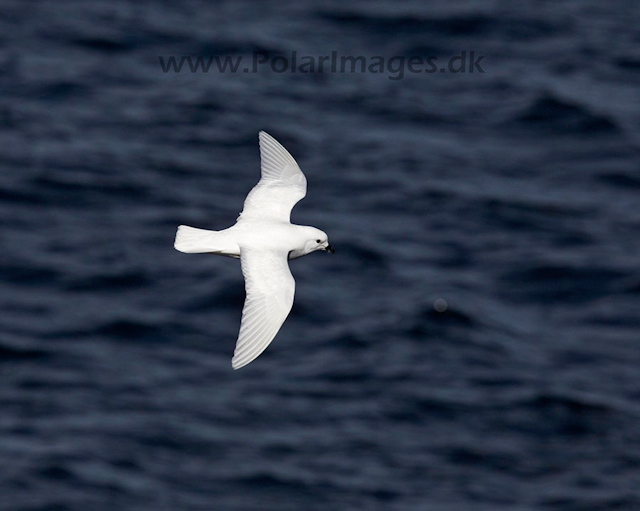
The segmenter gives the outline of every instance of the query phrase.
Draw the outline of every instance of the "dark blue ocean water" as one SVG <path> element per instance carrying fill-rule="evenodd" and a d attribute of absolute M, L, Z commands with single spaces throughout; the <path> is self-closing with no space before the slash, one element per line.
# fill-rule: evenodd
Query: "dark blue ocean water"
<path fill-rule="evenodd" d="M 207 2 L 61 1 L 53 3 L 3 0 L 0 11 L 0 511 L 205 510 L 375 510 L 411 511 L 640 510 L 640 33 L 638 4 L 630 1 L 486 2 Z M 336 255 L 313 254 L 290 264 L 298 285 L 293 311 L 272 346 L 252 364 L 234 373 L 230 365 L 245 294 L 238 260 L 177 253 L 172 245 L 178 223 L 219 230 L 232 224 L 259 175 L 258 130 L 270 131 L 296 158 L 309 180 L 308 195 L 294 210 L 292 220 L 328 231 Z M 483 57 L 480 72 L 408 73 L 395 81 L 389 73 L 279 72 L 264 64 L 255 72 L 163 72 L 158 57 L 243 57 L 249 63 L 255 54 L 289 58 L 294 50 L 299 56 L 437 57 L 438 67 L 463 51 Z M 434 310 L 436 299 L 447 300 L 446 312 Z"/>

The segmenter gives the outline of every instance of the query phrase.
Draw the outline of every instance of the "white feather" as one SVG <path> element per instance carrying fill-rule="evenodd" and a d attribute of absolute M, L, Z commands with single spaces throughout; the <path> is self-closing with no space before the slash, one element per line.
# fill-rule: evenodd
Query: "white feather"
<path fill-rule="evenodd" d="M 242 272 L 245 280 L 246 298 L 244 306 L 240 330 L 232 362 L 233 369 L 237 369 L 251 362 L 263 352 L 272 341 L 287 317 L 292 307 L 295 290 L 295 282 L 288 265 L 286 252 L 282 252 L 251 250 L 242 250 L 241 255 Z"/>
<path fill-rule="evenodd" d="M 261 178 L 257 185 L 251 190 L 246 199 L 239 219 L 271 219 L 289 222 L 292 208 L 306 195 L 307 181 L 295 160 L 286 149 L 273 138 L 262 130 L 259 134 L 261 161 Z"/>

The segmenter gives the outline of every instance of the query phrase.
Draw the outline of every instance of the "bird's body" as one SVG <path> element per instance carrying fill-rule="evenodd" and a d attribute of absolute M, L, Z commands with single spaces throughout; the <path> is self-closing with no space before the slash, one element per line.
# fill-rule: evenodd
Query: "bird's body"
<path fill-rule="evenodd" d="M 326 236 L 323 232 L 312 227 L 295 225 L 290 223 L 270 220 L 250 219 L 244 219 L 240 218 L 234 226 L 221 231 L 211 231 L 184 226 L 180 226 L 178 232 L 182 246 L 178 250 L 188 253 L 193 252 L 201 253 L 205 243 L 210 243 L 210 248 L 207 252 L 236 258 L 240 257 L 241 246 L 247 249 L 272 250 L 287 250 L 289 260 L 306 254 L 304 250 L 306 242 L 310 239 Z M 190 246 L 182 236 L 188 236 L 187 231 L 192 231 L 196 245 Z"/>
<path fill-rule="evenodd" d="M 290 224 L 290 212 L 294 205 L 306 195 L 306 179 L 293 158 L 277 141 L 264 132 L 260 132 L 262 178 L 245 199 L 244 208 L 235 225 L 221 231 L 213 231 L 185 226 L 179 226 L 174 245 L 177 250 L 188 253 L 210 253 L 241 259 L 247 296 L 245 301 L 240 331 L 232 363 L 233 368 L 237 369 L 249 363 L 262 353 L 273 339 L 291 310 L 295 288 L 295 282 L 290 272 L 287 261 L 317 250 L 333 251 L 324 232 L 313 227 Z"/>

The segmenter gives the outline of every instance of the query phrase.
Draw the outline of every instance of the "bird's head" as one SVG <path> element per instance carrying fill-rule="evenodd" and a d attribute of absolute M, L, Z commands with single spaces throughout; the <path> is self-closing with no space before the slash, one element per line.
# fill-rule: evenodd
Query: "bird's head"
<path fill-rule="evenodd" d="M 323 250 L 329 253 L 333 254 L 335 251 L 328 242 L 328 238 L 327 234 L 320 230 L 316 230 L 317 232 L 313 238 L 307 242 L 307 246 L 310 252 L 318 250 Z"/>
<path fill-rule="evenodd" d="M 309 227 L 306 233 L 306 241 L 302 250 L 300 253 L 292 253 L 290 258 L 299 257 L 315 251 L 322 250 L 327 252 L 333 254 L 334 250 L 329 243 L 327 234 L 321 230 L 311 227 Z"/>

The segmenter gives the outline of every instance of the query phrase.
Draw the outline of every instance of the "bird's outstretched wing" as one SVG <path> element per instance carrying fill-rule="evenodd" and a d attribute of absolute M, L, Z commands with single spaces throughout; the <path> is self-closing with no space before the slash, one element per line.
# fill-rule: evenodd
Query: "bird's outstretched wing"
<path fill-rule="evenodd" d="M 241 249 L 241 265 L 245 281 L 246 297 L 243 310 L 240 330 L 232 362 L 232 368 L 237 369 L 249 363 L 259 356 L 273 340 L 292 308 L 295 290 L 295 282 L 288 265 L 286 252 Z"/>
<path fill-rule="evenodd" d="M 261 179 L 248 195 L 245 201 L 243 210 L 238 219 L 270 219 L 290 222 L 290 213 L 295 204 L 306 195 L 307 181 L 295 160 L 285 148 L 272 137 L 262 130 L 259 134 L 261 160 Z"/>

